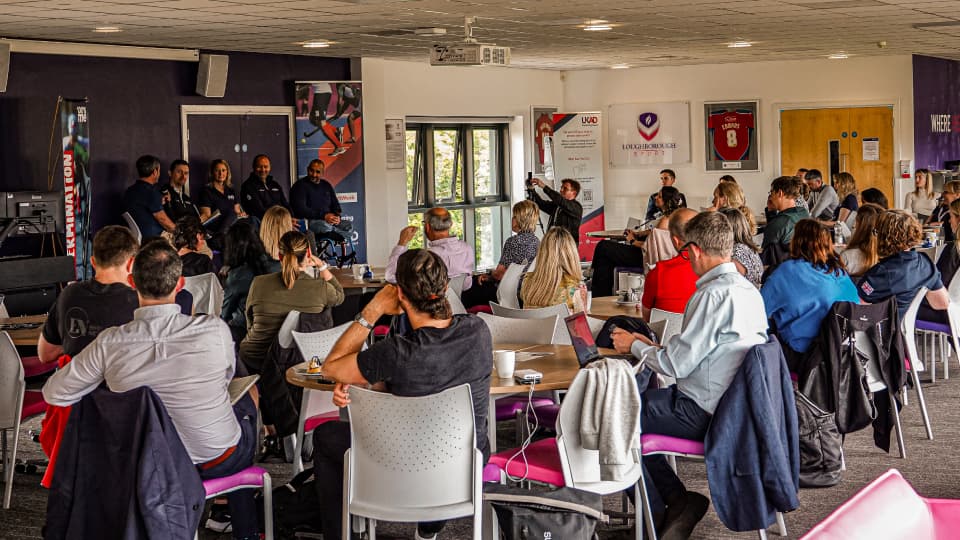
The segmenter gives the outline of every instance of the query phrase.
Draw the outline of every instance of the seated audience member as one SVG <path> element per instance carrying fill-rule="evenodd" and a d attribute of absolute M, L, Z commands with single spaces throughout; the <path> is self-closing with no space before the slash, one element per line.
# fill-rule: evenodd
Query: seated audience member
<path fill-rule="evenodd" d="M 810 193 L 807 200 L 811 217 L 823 220 L 832 220 L 836 209 L 839 204 L 838 195 L 834 187 L 824 183 L 822 175 L 818 169 L 810 169 L 805 176 L 805 182 Z"/>
<path fill-rule="evenodd" d="M 861 205 L 869 203 L 877 205 L 885 209 L 889 209 L 889 204 L 886 195 L 880 190 L 876 188 L 869 188 L 864 190 L 860 193 Z"/>
<path fill-rule="evenodd" d="M 185 188 L 189 178 L 189 163 L 182 159 L 177 159 L 171 162 L 169 169 L 169 182 L 160 188 L 164 210 L 170 219 L 175 223 L 184 216 L 198 216 L 198 211 L 187 194 Z"/>
<path fill-rule="evenodd" d="M 886 210 L 874 203 L 867 203 L 859 207 L 852 235 L 848 241 L 847 246 L 840 256 L 850 276 L 859 277 L 878 262 L 877 249 L 877 237 L 875 231 L 875 224 L 878 217 Z"/>
<path fill-rule="evenodd" d="M 732 254 L 732 260 L 738 271 L 748 279 L 754 285 L 759 288 L 763 271 L 763 265 L 759 253 L 760 249 L 754 242 L 750 225 L 743 211 L 732 208 L 722 208 L 719 212 L 727 218 L 731 225 L 734 235 L 734 246 Z"/>
<path fill-rule="evenodd" d="M 915 189 L 905 196 L 904 206 L 906 210 L 915 214 L 919 221 L 924 222 L 931 216 L 934 210 L 938 205 L 938 196 L 933 187 L 933 174 L 927 169 L 917 169 L 915 172 Z"/>
<path fill-rule="evenodd" d="M 774 266 L 784 259 L 789 250 L 789 245 L 792 238 L 795 223 L 802 219 L 810 217 L 809 212 L 796 206 L 796 200 L 800 194 L 800 183 L 796 177 L 781 176 L 774 180 L 771 184 L 771 189 L 768 199 L 768 205 L 777 211 L 776 215 L 769 220 L 764 230 L 764 237 L 762 243 L 761 259 L 765 265 Z"/>
<path fill-rule="evenodd" d="M 227 269 L 221 315 L 222 319 L 227 322 L 236 343 L 240 343 L 247 334 L 245 310 L 248 293 L 254 278 L 261 275 L 281 271 L 280 262 L 269 259 L 250 221 L 245 220 L 236 223 L 226 232 L 224 252 L 224 265 Z"/>
<path fill-rule="evenodd" d="M 291 187 L 290 196 L 290 204 L 295 218 L 308 220 L 308 228 L 316 237 L 329 239 L 336 243 L 344 242 L 352 229 L 352 221 L 341 220 L 340 216 L 342 211 L 336 192 L 331 184 L 323 178 L 325 166 L 322 160 L 315 159 L 307 166 L 307 175 L 299 180 Z"/>
<path fill-rule="evenodd" d="M 201 221 L 205 222 L 218 212 L 221 216 L 208 225 L 208 229 L 219 242 L 222 236 L 238 218 L 247 217 L 241 207 L 232 182 L 232 174 L 228 163 L 222 159 L 214 159 L 210 165 L 209 181 L 200 193 L 198 206 Z"/>
<path fill-rule="evenodd" d="M 684 226 L 698 213 L 692 209 L 682 208 L 673 212 L 668 220 L 668 226 L 672 241 L 679 255 L 659 263 L 648 273 L 645 281 L 642 299 L 642 318 L 649 322 L 652 309 L 658 309 L 671 312 L 682 313 L 690 297 L 694 293 L 698 276 L 693 272 L 686 251 L 680 252 L 685 243 Z"/>
<path fill-rule="evenodd" d="M 561 181 L 560 191 L 555 190 L 548 186 L 539 178 L 533 178 L 527 189 L 528 198 L 536 204 L 538 208 L 549 215 L 548 229 L 557 226 L 565 228 L 574 239 L 575 243 L 579 243 L 579 230 L 582 219 L 583 209 L 581 203 L 576 200 L 581 188 L 579 182 L 568 178 Z M 536 191 L 533 186 L 539 186 L 549 199 L 543 199 Z"/>
<path fill-rule="evenodd" d="M 329 307 L 337 306 L 344 301 L 344 293 L 342 287 L 329 270 L 329 266 L 310 253 L 306 235 L 297 231 L 289 231 L 280 238 L 279 246 L 282 268 L 281 272 L 258 276 L 253 279 L 247 298 L 245 311 L 247 334 L 240 345 L 240 358 L 252 373 L 260 373 L 264 358 L 271 343 L 276 337 L 287 314 L 293 310 L 303 313 L 318 313 Z M 316 276 L 306 272 L 311 268 Z"/>
<path fill-rule="evenodd" d="M 722 175 L 718 180 L 719 183 L 732 183 L 737 184 L 737 182 L 735 178 L 731 175 Z"/>
<path fill-rule="evenodd" d="M 774 324 L 782 343 L 798 353 L 803 353 L 808 350 L 813 339 L 819 333 L 822 320 L 835 302 L 859 302 L 857 289 L 847 274 L 839 257 L 835 254 L 831 229 L 813 219 L 803 219 L 796 224 L 790 248 L 790 259 L 780 264 L 767 279 L 760 290 L 767 315 Z"/>
<path fill-rule="evenodd" d="M 211 258 L 200 252 L 205 243 L 205 235 L 199 218 L 195 215 L 186 215 L 177 220 L 176 226 L 173 236 L 173 244 L 181 258 L 184 277 L 196 276 L 216 272 Z"/>
<path fill-rule="evenodd" d="M 680 332 L 661 346 L 643 336 L 618 329 L 611 334 L 617 352 L 632 354 L 655 372 L 676 379 L 676 384 L 666 388 L 648 390 L 642 393 L 641 428 L 643 433 L 653 433 L 688 439 L 703 440 L 720 399 L 733 379 L 749 349 L 767 341 L 767 325 L 763 316 L 751 315 L 765 312 L 760 292 L 738 273 L 730 258 L 733 250 L 733 233 L 728 220 L 717 212 L 702 212 L 689 221 L 684 231 L 691 266 L 699 278 L 696 291 L 687 303 Z M 643 457 L 646 476 L 655 488 L 650 490 L 657 512 L 666 504 L 665 520 L 658 531 L 660 538 L 688 538 L 709 505 L 708 499 L 700 494 L 687 491 L 664 456 Z"/>
<path fill-rule="evenodd" d="M 946 243 L 940 256 L 937 261 L 936 266 L 940 274 L 944 287 L 948 289 L 960 266 L 960 243 L 956 240 Z M 946 310 L 932 309 L 926 299 L 919 308 L 918 319 L 949 324 Z M 955 239 L 960 225 L 960 200 L 955 200 L 950 206 L 949 225 L 953 230 Z"/>
<path fill-rule="evenodd" d="M 848 220 L 852 214 L 858 211 L 859 207 L 859 201 L 858 192 L 855 179 L 852 174 L 845 172 L 841 172 L 836 175 L 834 183 L 839 203 L 831 220 L 828 220 L 831 226 L 835 222 L 847 223 L 849 227 Z"/>
<path fill-rule="evenodd" d="M 174 223 L 166 214 L 163 207 L 163 198 L 157 187 L 160 171 L 160 163 L 157 157 L 145 154 L 136 160 L 136 167 L 139 179 L 132 185 L 128 187 L 123 196 L 123 205 L 125 210 L 132 218 L 137 225 L 143 239 L 160 236 L 164 231 L 172 232 L 175 227 Z"/>
<path fill-rule="evenodd" d="M 253 170 L 248 178 L 241 186 L 241 207 L 246 213 L 259 219 L 263 219 L 264 215 L 268 209 L 274 206 L 281 206 L 285 208 L 289 208 L 287 201 L 280 184 L 276 182 L 270 174 L 271 170 L 271 165 L 269 157 L 263 154 L 258 154 L 253 161 Z"/>
<path fill-rule="evenodd" d="M 519 296 L 522 306 L 527 309 L 552 306 L 558 304 L 565 304 L 571 312 L 586 311 L 587 292 L 584 283 L 578 256 L 577 247 L 569 233 L 564 228 L 554 227 L 548 230 L 540 244 L 537 255 L 537 264 L 534 270 L 523 277 Z"/>
<path fill-rule="evenodd" d="M 795 177 L 799 180 L 799 187 L 798 194 L 795 200 L 795 206 L 809 213 L 809 206 L 807 202 L 808 192 L 807 184 L 805 182 L 805 175 L 808 170 L 804 168 L 799 168 Z M 767 206 L 764 211 L 768 222 L 779 212 L 773 206 L 768 196 Z"/>
<path fill-rule="evenodd" d="M 746 205 L 744 193 L 738 184 L 734 182 L 721 182 L 714 189 L 712 205 L 708 210 L 713 211 L 717 211 L 726 208 L 732 208 L 741 211 L 748 223 L 748 230 L 751 236 L 756 233 L 756 223 L 752 212 Z"/>
<path fill-rule="evenodd" d="M 72 405 L 104 382 L 112 392 L 123 392 L 142 386 L 149 386 L 164 404 L 189 455 L 203 479 L 227 476 L 252 465 L 257 443 L 257 410 L 249 394 L 231 408 L 227 387 L 234 374 L 235 362 L 232 339 L 225 323 L 217 317 L 206 315 L 194 317 L 183 315 L 174 303 L 175 292 L 183 285 L 181 261 L 174 249 L 166 242 L 151 242 L 138 253 L 133 263 L 131 280 L 138 294 L 140 306 L 132 322 L 102 331 L 92 343 L 49 379 L 43 388 L 44 399 L 51 405 L 62 406 Z M 252 490 L 246 489 L 228 494 L 232 523 L 233 537 L 239 539 L 259 539 L 257 513 Z M 178 501 L 162 501 L 162 494 L 157 494 L 158 503 Z M 104 441 L 104 453 L 109 445 Z"/>
<path fill-rule="evenodd" d="M 129 285 L 130 268 L 139 246 L 128 228 L 120 226 L 107 226 L 96 233 L 93 243 L 93 254 L 89 260 L 96 273 L 92 280 L 72 283 L 62 291 L 48 314 L 37 345 L 40 362 L 55 362 L 62 353 L 74 357 L 104 330 L 133 320 L 134 312 L 139 305 L 137 294 Z"/>
<path fill-rule="evenodd" d="M 451 215 L 445 208 L 435 207 L 425 212 L 423 218 L 423 230 L 426 242 L 426 249 L 438 255 L 443 261 L 449 272 L 449 277 L 467 275 L 463 285 L 464 291 L 472 286 L 471 276 L 475 266 L 474 249 L 455 236 L 451 236 L 451 229 L 453 222 Z M 407 246 L 417 232 L 417 226 L 408 226 L 401 230 L 398 243 L 391 251 L 385 273 L 385 280 L 394 284 L 395 279 L 398 258 L 408 250 Z"/>
<path fill-rule="evenodd" d="M 398 257 L 396 273 L 397 286 L 388 285 L 376 294 L 333 347 L 322 367 L 324 377 L 337 381 L 333 401 L 339 408 L 348 405 L 350 385 L 373 385 L 374 390 L 385 391 L 398 396 L 425 396 L 468 383 L 472 394 L 477 448 L 482 452 L 484 464 L 489 457 L 489 442 L 487 438 L 487 417 L 491 372 L 492 344 L 491 334 L 481 319 L 470 315 L 453 315 L 445 294 L 448 282 L 448 270 L 438 255 L 426 250 L 413 249 Z M 324 538 L 337 539 L 341 537 L 344 463 L 344 453 L 350 446 L 350 425 L 345 422 L 328 422 L 317 427 L 313 433 L 315 477 L 323 480 L 315 482 Z M 412 329 L 405 335 L 391 336 L 376 342 L 365 351 L 361 350 L 373 327 L 372 323 L 384 315 L 406 313 Z M 416 538 L 435 538 L 444 522 L 419 523 Z M 409 459 L 415 461 L 418 457 L 410 454 Z"/>
<path fill-rule="evenodd" d="M 657 218 L 662 211 L 656 201 L 656 195 L 661 192 L 659 190 L 650 195 L 645 214 L 645 221 L 651 221 Z M 670 169 L 662 169 L 659 174 L 659 179 L 662 187 L 672 187 L 676 181 L 676 175 L 674 171 Z M 680 195 L 682 201 L 681 206 L 686 207 L 686 200 L 682 193 Z"/>
<path fill-rule="evenodd" d="M 282 236 L 293 229 L 291 216 L 289 210 L 280 206 L 274 206 L 267 210 L 263 217 L 262 221 L 259 228 L 259 235 L 265 250 L 271 261 L 279 262 L 280 258 L 280 254 L 279 241 Z"/>
<path fill-rule="evenodd" d="M 951 242 L 955 238 L 953 229 L 949 226 L 949 219 L 950 207 L 954 200 L 960 199 L 960 181 L 951 181 L 945 183 L 941 198 L 942 202 L 934 211 L 927 226 L 937 226 L 941 228 L 940 235 L 946 242 Z"/>
<path fill-rule="evenodd" d="M 525 200 L 514 205 L 512 211 L 512 231 L 516 234 L 509 237 L 504 243 L 500 260 L 497 266 L 488 274 L 482 274 L 477 277 L 477 283 L 463 293 L 462 300 L 465 306 L 485 305 L 489 302 L 497 299 L 496 293 L 499 283 L 510 264 L 525 264 L 535 259 L 539 244 L 539 240 L 534 233 L 540 213 L 535 203 Z"/>
<path fill-rule="evenodd" d="M 193 315 L 193 296 L 186 288 L 180 288 L 176 293 L 175 298 L 175 302 L 180 308 L 183 315 Z M 145 239 L 141 245 L 141 249 L 153 243 L 162 243 L 170 246 L 171 244 L 167 238 L 161 237 L 157 237 L 149 239 Z"/>
<path fill-rule="evenodd" d="M 922 240 L 922 229 L 918 221 L 905 211 L 897 210 L 888 210 L 878 217 L 876 225 L 879 262 L 865 273 L 857 284 L 860 298 L 866 302 L 873 303 L 884 300 L 892 296 L 896 297 L 898 313 L 901 320 L 920 287 L 927 287 L 926 298 L 931 308 L 938 310 L 945 310 L 950 302 L 946 289 L 943 285 L 940 274 L 933 262 L 924 254 L 911 250 Z"/>

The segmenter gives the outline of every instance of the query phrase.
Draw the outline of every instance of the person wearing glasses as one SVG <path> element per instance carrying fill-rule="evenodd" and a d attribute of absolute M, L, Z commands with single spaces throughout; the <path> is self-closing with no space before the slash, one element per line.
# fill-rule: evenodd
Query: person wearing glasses
<path fill-rule="evenodd" d="M 325 172 L 325 164 L 319 159 L 313 159 L 307 167 L 307 175 L 301 178 L 291 187 L 290 198 L 290 204 L 294 218 L 308 220 L 308 229 L 315 234 L 316 239 L 327 238 L 338 244 L 346 241 L 346 237 L 352 230 L 352 221 L 341 219 L 342 209 L 333 186 L 323 177 Z"/>
<path fill-rule="evenodd" d="M 696 289 L 685 307 L 681 331 L 659 346 L 645 336 L 617 329 L 610 335 L 617 352 L 631 354 L 660 375 L 676 378 L 676 384 L 668 387 L 647 390 L 642 394 L 641 431 L 694 440 L 703 440 L 722 395 L 730 385 L 750 348 L 767 342 L 767 322 L 763 316 L 746 315 L 766 312 L 760 292 L 739 272 L 731 260 L 734 243 L 734 234 L 728 219 L 718 212 L 703 212 L 692 218 L 684 228 L 685 243 L 679 251 L 687 251 L 691 268 L 698 277 Z M 647 484 L 655 511 L 665 516 L 657 532 L 661 538 L 688 538 L 708 508 L 709 502 L 702 494 L 687 491 L 663 455 L 642 457 L 651 484 Z"/>
<path fill-rule="evenodd" d="M 579 230 L 583 213 L 583 207 L 576 199 L 580 191 L 580 183 L 570 178 L 561 180 L 561 188 L 559 192 L 546 185 L 541 179 L 533 177 L 527 187 L 528 198 L 538 205 L 540 210 L 550 215 L 547 229 L 556 226 L 562 227 L 570 233 L 576 243 L 579 244 Z M 548 199 L 544 199 L 536 192 L 535 187 L 540 187 Z"/>

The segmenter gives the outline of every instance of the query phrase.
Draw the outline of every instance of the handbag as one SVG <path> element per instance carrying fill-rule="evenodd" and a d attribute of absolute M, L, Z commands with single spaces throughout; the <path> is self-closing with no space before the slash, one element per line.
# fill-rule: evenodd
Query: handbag
<path fill-rule="evenodd" d="M 842 439 L 836 424 L 834 414 L 823 410 L 801 392 L 795 391 L 798 425 L 800 465 L 799 483 L 801 487 L 810 488 L 834 486 L 842 480 Z"/>
<path fill-rule="evenodd" d="M 597 522 L 607 522 L 608 518 L 602 511 L 603 503 L 601 495 L 569 487 L 563 487 L 549 492 L 533 493 L 528 490 L 496 484 L 486 484 L 484 488 L 484 501 L 490 502 L 496 514 L 501 532 L 506 540 L 531 540 L 536 539 L 589 540 L 594 538 Z"/>

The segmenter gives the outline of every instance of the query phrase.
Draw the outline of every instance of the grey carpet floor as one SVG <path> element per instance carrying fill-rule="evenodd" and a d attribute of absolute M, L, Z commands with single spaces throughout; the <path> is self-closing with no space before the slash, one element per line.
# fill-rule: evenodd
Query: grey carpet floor
<path fill-rule="evenodd" d="M 935 438 L 931 441 L 926 438 L 915 394 L 911 392 L 908 406 L 902 412 L 908 459 L 900 459 L 895 448 L 889 456 L 873 446 L 871 429 L 848 436 L 845 445 L 847 469 L 840 484 L 831 488 L 800 491 L 800 509 L 785 515 L 789 538 L 798 538 L 866 484 L 890 468 L 898 468 L 921 495 L 929 497 L 960 498 L 960 469 L 953 462 L 960 457 L 960 376 L 955 359 L 953 365 L 954 379 L 923 384 L 923 389 L 931 416 Z M 12 507 L 7 510 L 0 510 L 0 540 L 20 540 L 41 538 L 47 497 L 46 490 L 40 487 L 38 475 L 15 474 Z M 711 507 L 703 521 L 696 527 L 692 539 L 755 538 L 756 534 L 731 532 L 722 525 Z M 703 462 L 679 461 L 680 476 L 690 489 L 707 495 L 708 491 Z M 25 459 L 42 457 L 39 445 L 26 438 L 27 430 L 39 428 L 39 419 L 34 419 L 23 425 L 19 457 Z M 471 525 L 469 520 L 461 519 L 449 523 L 440 536 L 441 540 L 470 538 Z M 385 538 L 413 538 L 413 525 L 383 523 L 378 526 L 378 536 Z M 267 464 L 277 486 L 290 479 L 289 464 Z M 502 449 L 513 440 L 513 425 L 506 422 L 501 428 L 499 438 Z M 624 532 L 604 527 L 601 531 L 601 539 L 627 538 Z M 204 530 L 199 537 L 205 539 L 228 539 L 230 535 L 219 535 Z M 616 509 L 619 501 L 618 497 L 608 497 L 606 503 Z"/>

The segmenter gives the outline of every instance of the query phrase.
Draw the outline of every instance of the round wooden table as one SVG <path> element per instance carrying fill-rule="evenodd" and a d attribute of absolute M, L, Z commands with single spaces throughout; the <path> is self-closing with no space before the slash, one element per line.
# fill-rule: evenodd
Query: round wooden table
<path fill-rule="evenodd" d="M 384 279 L 385 271 L 385 267 L 371 267 L 373 274 L 373 281 L 364 280 L 358 281 L 354 279 L 351 267 L 339 268 L 331 267 L 330 271 L 341 285 L 344 290 L 356 289 L 360 289 L 365 292 L 382 288 L 387 284 Z"/>
<path fill-rule="evenodd" d="M 36 346 L 42 331 L 43 324 L 45 323 L 47 316 L 46 314 L 4 318 L 0 318 L 0 331 L 6 331 L 9 335 L 15 346 Z M 9 328 L 18 325 L 23 325 L 28 326 L 23 328 Z"/>
<path fill-rule="evenodd" d="M 626 305 L 621 305 L 617 304 L 618 296 L 609 296 L 607 297 L 592 298 L 591 305 L 588 315 L 594 318 L 606 320 L 612 317 L 621 315 L 633 317 L 641 317 L 641 311 L 636 307 L 641 305 L 639 301 L 634 304 Z"/>

